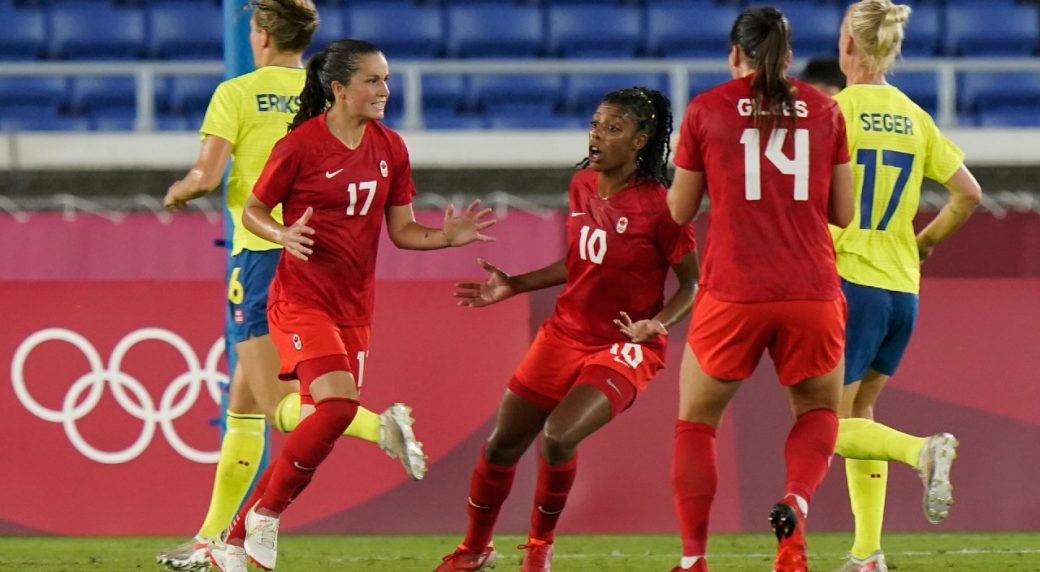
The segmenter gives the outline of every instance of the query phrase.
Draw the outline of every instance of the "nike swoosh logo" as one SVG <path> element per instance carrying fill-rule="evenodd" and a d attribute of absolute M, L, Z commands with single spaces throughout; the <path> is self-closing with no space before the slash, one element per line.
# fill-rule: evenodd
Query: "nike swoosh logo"
<path fill-rule="evenodd" d="M 468 497 L 467 500 L 469 504 L 475 508 L 482 510 L 490 510 L 490 507 L 478 505 L 479 504 L 474 503 L 470 497 Z"/>
<path fill-rule="evenodd" d="M 608 385 L 617 392 L 619 396 L 622 396 L 622 392 L 620 390 L 615 384 L 612 379 L 608 378 L 605 383 Z"/>
<path fill-rule="evenodd" d="M 569 214 L 572 217 L 581 216 L 587 214 L 584 212 L 573 212 Z"/>
<path fill-rule="evenodd" d="M 334 171 L 326 171 L 325 175 L 327 179 L 330 179 L 336 176 L 344 170 L 342 167 L 341 169 Z"/>
<path fill-rule="evenodd" d="M 562 509 L 555 511 L 548 511 L 544 509 L 541 505 L 538 505 L 537 508 L 538 511 L 543 514 L 549 516 L 559 515 L 562 511 L 564 509 Z"/>
<path fill-rule="evenodd" d="M 308 467 L 302 466 L 299 462 L 294 460 L 293 464 L 297 469 L 305 471 L 313 471 L 316 469 L 313 467 Z"/>

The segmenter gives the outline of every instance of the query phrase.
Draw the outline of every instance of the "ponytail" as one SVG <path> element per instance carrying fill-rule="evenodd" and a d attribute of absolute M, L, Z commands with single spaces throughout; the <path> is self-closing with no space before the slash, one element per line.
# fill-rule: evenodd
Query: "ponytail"
<path fill-rule="evenodd" d="M 848 30 L 862 56 L 867 71 L 885 73 L 890 69 L 900 52 L 905 33 L 904 29 L 912 10 L 909 6 L 896 4 L 888 0 L 862 0 L 849 7 L 847 20 Z"/>
<path fill-rule="evenodd" d="M 289 131 L 294 130 L 306 121 L 324 112 L 332 100 L 331 93 L 327 93 L 320 77 L 320 71 L 327 60 L 325 51 L 312 55 L 306 66 L 306 81 L 300 96 L 300 103 L 299 108 L 289 127 Z"/>
<path fill-rule="evenodd" d="M 772 131 L 782 126 L 786 116 L 793 128 L 797 117 L 794 111 L 795 89 L 786 77 L 787 58 L 791 48 L 791 38 L 789 22 L 779 9 L 768 7 L 747 8 L 740 13 L 731 30 L 730 36 L 731 44 L 739 47 L 750 60 L 755 73 L 750 84 L 755 101 L 754 126 Z"/>
<path fill-rule="evenodd" d="M 324 112 L 334 101 L 332 82 L 337 81 L 345 86 L 349 85 L 352 76 L 359 68 L 359 61 L 362 56 L 380 52 L 379 48 L 369 42 L 350 39 L 344 39 L 332 43 L 324 50 L 312 56 L 306 66 L 306 81 L 300 96 L 300 107 L 288 129 L 292 131 L 308 120 Z"/>

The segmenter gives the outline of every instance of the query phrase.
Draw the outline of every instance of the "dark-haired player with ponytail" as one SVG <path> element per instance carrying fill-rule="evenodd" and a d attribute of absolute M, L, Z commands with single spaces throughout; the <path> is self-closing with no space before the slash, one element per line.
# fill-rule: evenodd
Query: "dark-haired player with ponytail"
<path fill-rule="evenodd" d="M 555 528 L 576 475 L 578 444 L 626 409 L 663 366 L 667 328 L 687 315 L 693 298 L 698 269 L 692 226 L 673 223 L 665 203 L 672 117 L 669 100 L 658 91 L 630 87 L 606 94 L 596 110 L 590 125 L 587 155 L 571 182 L 566 257 L 544 268 L 512 276 L 481 259 L 480 263 L 490 274 L 485 282 L 458 284 L 459 305 L 480 308 L 522 293 L 565 283 L 553 313 L 544 323 L 508 385 L 497 412 L 496 424 L 473 471 L 467 507 L 469 522 L 465 540 L 435 569 L 440 572 L 492 568 L 498 556 L 491 543 L 497 514 L 510 491 L 517 463 L 538 435 L 543 434 L 529 536 L 520 570 L 527 572 L 550 571 Z M 666 301 L 663 289 L 669 268 L 678 276 L 678 288 Z"/>
<path fill-rule="evenodd" d="M 241 221 L 251 233 L 283 247 L 270 291 L 267 312 L 270 334 L 281 361 L 280 378 L 299 381 L 303 418 L 284 443 L 283 450 L 260 477 L 223 542 L 210 543 L 208 554 L 221 571 L 245 571 L 246 558 L 266 569 L 275 569 L 280 515 L 303 490 L 338 439 L 357 414 L 372 321 L 375 264 L 380 230 L 386 217 L 388 235 L 399 249 L 430 250 L 493 239 L 480 233 L 495 222 L 486 218 L 491 209 L 479 210 L 476 200 L 457 216 L 451 206 L 446 209 L 443 228 L 430 228 L 416 223 L 411 203 L 415 191 L 407 148 L 400 135 L 380 123 L 389 96 L 387 59 L 375 45 L 359 40 L 339 40 L 311 58 L 306 67 L 306 81 L 290 131 L 275 146 L 244 207 Z M 284 224 L 272 215 L 278 204 L 283 206 Z"/>
<path fill-rule="evenodd" d="M 708 571 L 706 556 L 709 515 L 718 480 L 715 433 L 727 404 L 768 349 L 796 419 L 785 444 L 786 478 L 782 498 L 768 514 L 779 543 L 774 568 L 775 572 L 806 572 L 804 524 L 811 497 L 825 475 L 834 450 L 843 366 L 845 303 L 840 286 L 827 222 L 844 228 L 853 217 L 852 184 L 844 119 L 834 100 L 808 85 L 785 75 L 791 57 L 789 23 L 780 11 L 769 6 L 742 10 L 731 29 L 729 61 L 733 80 L 700 94 L 688 105 L 675 158 L 676 176 L 667 198 L 674 220 L 686 224 L 696 215 L 706 191 L 710 197 L 710 224 L 705 245 L 704 266 L 680 373 L 680 411 L 673 455 L 673 492 L 681 529 L 683 558 L 676 570 Z"/>
<path fill-rule="evenodd" d="M 266 309 L 270 284 L 281 252 L 281 246 L 251 233 L 240 224 L 243 206 L 276 142 L 286 134 L 289 123 L 300 106 L 300 92 L 305 82 L 302 56 L 318 25 L 319 17 L 312 0 L 257 0 L 252 3 L 249 38 L 256 70 L 222 82 L 214 92 L 201 127 L 202 140 L 198 159 L 185 176 L 169 187 L 163 205 L 174 212 L 218 187 L 230 162 L 225 201 L 233 226 L 227 311 L 231 324 L 226 341 L 235 348 L 238 359 L 231 378 L 224 436 L 221 442 L 209 507 L 195 538 L 157 555 L 157 562 L 175 570 L 209 566 L 205 546 L 228 526 L 255 478 L 263 456 L 268 422 L 281 432 L 292 431 L 301 415 L 300 398 L 296 384 L 278 381 L 279 359 L 269 333 Z M 426 471 L 425 456 L 411 429 L 413 420 L 407 407 L 397 402 L 379 414 L 362 408 L 344 434 L 379 444 L 388 455 L 400 460 L 411 478 L 420 480 Z M 280 217 L 281 209 L 276 208 L 273 216 Z"/>

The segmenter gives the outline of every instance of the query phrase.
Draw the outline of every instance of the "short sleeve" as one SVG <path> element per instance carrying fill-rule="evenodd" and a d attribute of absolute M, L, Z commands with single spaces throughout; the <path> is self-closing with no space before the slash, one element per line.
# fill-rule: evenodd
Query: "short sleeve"
<path fill-rule="evenodd" d="M 395 167 L 388 198 L 388 205 L 393 206 L 402 206 L 410 204 L 416 193 L 410 163 L 408 150 L 402 138 L 395 133 L 391 135 L 394 148 L 394 156 Z"/>
<path fill-rule="evenodd" d="M 922 114 L 926 126 L 927 148 L 928 149 L 924 167 L 924 176 L 940 183 L 945 183 L 951 178 L 963 162 L 965 153 L 945 136 L 926 113 Z"/>
<path fill-rule="evenodd" d="M 239 113 L 239 91 L 230 80 L 219 84 L 209 102 L 200 131 L 203 136 L 212 135 L 225 139 L 233 144 L 237 143 L 240 128 Z"/>
<path fill-rule="evenodd" d="M 676 166 L 687 170 L 701 172 L 705 171 L 704 162 L 700 151 L 699 130 L 699 107 L 698 99 L 694 99 L 689 105 L 685 114 L 680 128 L 674 160 Z"/>
<path fill-rule="evenodd" d="M 844 117 L 839 106 L 835 104 L 832 108 L 835 137 L 833 158 L 832 165 L 839 165 L 850 163 L 849 145 L 845 115 Z"/>
<path fill-rule="evenodd" d="M 672 218 L 670 212 L 665 208 L 658 220 L 658 248 L 666 260 L 671 264 L 678 264 L 684 256 L 696 248 L 696 242 L 695 233 L 692 222 L 682 225 L 677 224 Z"/>
<path fill-rule="evenodd" d="M 268 206 L 273 208 L 284 200 L 291 190 L 299 172 L 300 162 L 300 154 L 295 152 L 296 147 L 288 136 L 276 143 L 253 189 L 254 196 Z"/>

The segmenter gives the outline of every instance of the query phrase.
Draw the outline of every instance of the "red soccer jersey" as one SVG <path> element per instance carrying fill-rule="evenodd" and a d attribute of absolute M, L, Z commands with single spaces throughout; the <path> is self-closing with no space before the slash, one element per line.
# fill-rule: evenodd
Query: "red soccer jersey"
<path fill-rule="evenodd" d="M 379 235 L 386 208 L 409 204 L 415 194 L 407 148 L 397 133 L 375 121 L 369 122 L 358 148 L 351 150 L 329 132 L 323 114 L 309 120 L 287 135 L 276 144 L 253 191 L 254 195 L 268 206 L 283 203 L 284 225 L 291 225 L 311 206 L 314 210 L 308 225 L 315 230 L 313 252 L 306 263 L 283 251 L 270 292 L 270 301 L 282 300 L 318 308 L 326 312 L 339 326 L 361 326 L 371 324 L 374 298 L 374 274 Z"/>
<path fill-rule="evenodd" d="M 573 176 L 570 186 L 570 211 L 567 223 L 566 286 L 557 300 L 555 310 L 548 323 L 574 339 L 587 344 L 603 344 L 629 340 L 613 323 L 621 311 L 627 312 L 633 321 L 652 318 L 663 306 L 663 289 L 669 268 L 696 247 L 692 225 L 679 226 L 671 218 L 666 202 L 666 189 L 655 181 L 643 180 L 633 182 L 609 199 L 600 199 L 597 189 L 597 172 L 584 168 Z M 647 344 L 663 347 L 664 340 L 658 337 Z"/>
<path fill-rule="evenodd" d="M 828 209 L 833 166 L 849 162 L 844 119 L 835 101 L 798 80 L 790 80 L 796 87 L 796 129 L 791 133 L 786 118 L 781 127 L 786 135 L 782 140 L 754 127 L 751 107 L 753 102 L 749 76 L 722 84 L 694 98 L 686 111 L 675 156 L 676 167 L 705 173 L 710 204 L 709 228 L 702 267 L 701 284 L 718 299 L 731 302 L 750 302 L 792 300 L 831 300 L 840 293 L 833 243 L 828 229 Z"/>

